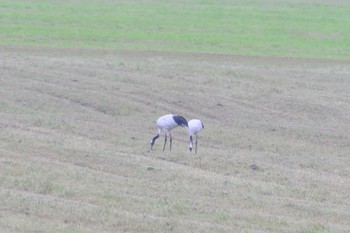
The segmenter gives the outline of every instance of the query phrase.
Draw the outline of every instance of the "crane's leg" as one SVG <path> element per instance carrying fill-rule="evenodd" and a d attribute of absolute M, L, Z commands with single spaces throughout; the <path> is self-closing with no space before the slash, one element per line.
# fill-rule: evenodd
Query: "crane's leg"
<path fill-rule="evenodd" d="M 165 148 L 167 140 L 167 133 L 165 133 L 165 138 L 164 143 L 163 150 L 164 152 Z"/>
<path fill-rule="evenodd" d="M 197 149 L 198 140 L 197 136 L 198 137 L 196 133 L 196 138 L 195 147 L 195 154 L 197 154 Z"/>
<path fill-rule="evenodd" d="M 170 150 L 171 152 L 172 144 L 172 137 L 171 132 L 169 132 L 170 138 Z"/>

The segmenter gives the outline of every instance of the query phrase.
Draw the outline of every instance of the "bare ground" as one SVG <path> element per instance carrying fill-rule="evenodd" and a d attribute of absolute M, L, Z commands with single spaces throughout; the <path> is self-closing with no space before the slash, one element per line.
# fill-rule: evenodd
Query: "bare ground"
<path fill-rule="evenodd" d="M 350 140 L 350 63 L 342 61 L 233 56 L 210 54 L 174 53 L 14 47 L 0 47 L 0 232 L 350 232 L 349 164 Z M 173 131 L 173 151 L 162 152 L 163 137 L 158 140 L 153 151 L 149 150 L 149 142 L 156 132 L 155 122 L 158 117 L 171 112 L 177 113 L 189 118 L 201 118 L 206 128 L 200 133 L 198 155 L 189 154 L 186 130 L 178 128 Z"/>

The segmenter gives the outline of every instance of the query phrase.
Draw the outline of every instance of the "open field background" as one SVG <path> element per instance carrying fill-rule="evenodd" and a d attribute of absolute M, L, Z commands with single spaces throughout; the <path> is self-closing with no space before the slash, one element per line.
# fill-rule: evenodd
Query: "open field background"
<path fill-rule="evenodd" d="M 161 1 L 98 1 L 0 1 L 0 232 L 271 232 L 350 232 L 350 157 L 350 71 L 349 32 L 349 4 L 345 1 L 272 1 L 209 1 Z M 189 153 L 186 129 L 178 128 L 173 131 L 173 151 L 162 152 L 163 137 L 159 139 L 151 152 L 149 142 L 156 133 L 155 121 L 160 116 L 172 112 L 189 118 L 201 118 L 206 126 L 199 138 L 199 150 L 197 155 Z"/>
<path fill-rule="evenodd" d="M 0 132 L 0 232 L 313 232 L 350 232 L 349 194 L 350 112 L 349 80 L 350 68 L 348 63 L 326 63 L 302 60 L 283 60 L 210 55 L 126 52 L 114 52 L 83 50 L 2 48 L 1 53 Z M 174 129 L 173 151 L 161 152 L 163 137 L 157 142 L 153 151 L 149 152 L 149 141 L 156 133 L 155 121 L 159 116 L 174 111 L 190 118 L 202 118 L 206 129 L 200 134 L 199 153 L 195 155 L 188 152 L 188 139 L 184 128 Z"/>
<path fill-rule="evenodd" d="M 151 0 L 134 1 L 96 0 L 40 1 L 32 0 L 2 1 L 0 3 L 0 40 L 2 44 L 13 45 L 23 45 L 119 49 L 134 49 L 163 51 L 202 52 L 291 57 L 309 57 L 313 58 L 350 59 L 350 2 L 343 0 L 317 0 L 307 1 L 283 0 L 263 0 L 237 1 L 225 0 L 212 1 L 180 0 L 175 2 L 168 0 L 159 1 Z"/>

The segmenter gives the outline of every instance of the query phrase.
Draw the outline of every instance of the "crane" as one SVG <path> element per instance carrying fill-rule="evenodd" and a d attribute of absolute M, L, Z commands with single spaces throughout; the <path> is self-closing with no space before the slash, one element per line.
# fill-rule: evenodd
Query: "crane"
<path fill-rule="evenodd" d="M 189 150 L 192 151 L 193 143 L 193 138 L 194 134 L 196 136 L 195 147 L 195 154 L 197 154 L 198 134 L 204 127 L 204 125 L 201 120 L 197 119 L 193 119 L 188 122 L 188 128 L 190 139 L 190 141 Z"/>
<path fill-rule="evenodd" d="M 156 123 L 158 130 L 158 134 L 152 138 L 151 143 L 151 150 L 155 142 L 159 137 L 162 132 L 164 133 L 165 137 L 163 149 L 164 152 L 168 135 L 169 133 L 170 141 L 170 150 L 171 152 L 172 143 L 172 139 L 171 130 L 176 127 L 180 126 L 185 127 L 188 129 L 188 123 L 186 119 L 182 116 L 174 114 L 168 114 L 163 116 L 162 116 L 158 119 Z"/>

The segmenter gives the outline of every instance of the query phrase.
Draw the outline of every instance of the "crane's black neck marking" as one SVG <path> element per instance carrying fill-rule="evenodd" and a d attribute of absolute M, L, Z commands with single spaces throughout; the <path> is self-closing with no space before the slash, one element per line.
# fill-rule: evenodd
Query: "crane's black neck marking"
<path fill-rule="evenodd" d="M 202 127 L 204 130 L 204 125 L 202 121 L 201 124 L 202 122 Z"/>
<path fill-rule="evenodd" d="M 177 124 L 181 126 L 185 126 L 188 127 L 188 123 L 186 119 L 184 117 L 176 115 L 174 115 L 173 118 L 176 123 Z"/>
<path fill-rule="evenodd" d="M 152 139 L 151 144 L 152 146 L 155 142 L 155 141 L 159 136 L 159 134 L 158 134 Z"/>

